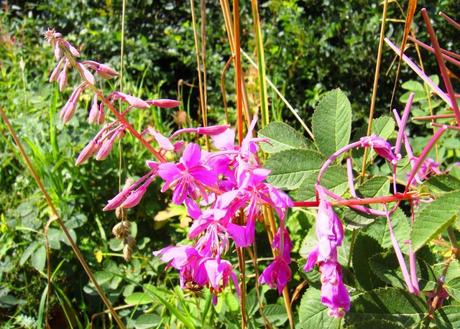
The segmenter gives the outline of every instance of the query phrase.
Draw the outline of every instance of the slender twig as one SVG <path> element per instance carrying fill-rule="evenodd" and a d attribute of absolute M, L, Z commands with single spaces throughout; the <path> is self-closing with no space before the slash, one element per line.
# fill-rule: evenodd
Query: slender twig
<path fill-rule="evenodd" d="M 460 61 L 446 54 L 447 51 L 441 48 L 440 50 L 443 58 L 444 59 L 450 62 L 455 65 L 460 66 Z M 411 41 L 425 49 L 431 52 L 431 53 L 435 53 L 435 51 L 433 47 L 431 47 L 415 38 L 410 38 Z"/>
<path fill-rule="evenodd" d="M 453 107 L 451 100 L 448 95 L 431 80 L 420 67 L 416 64 L 407 56 L 403 54 L 403 59 L 406 64 L 429 86 L 435 94 L 437 94 L 441 99 L 445 101 L 447 105 L 451 108 Z M 399 54 L 400 49 L 395 45 L 388 39 L 385 39 L 385 41 L 390 47 L 393 51 Z"/>
<path fill-rule="evenodd" d="M 440 12 L 439 15 L 441 15 L 446 21 L 457 29 L 460 30 L 460 23 L 457 22 L 446 14 L 442 12 Z"/>
<path fill-rule="evenodd" d="M 30 172 L 42 193 L 50 209 L 52 217 L 55 217 L 57 222 L 61 228 L 69 242 L 73 251 L 93 285 L 94 285 L 97 292 L 109 310 L 118 326 L 123 329 L 126 328 L 114 309 L 109 300 L 105 295 L 102 289 L 99 285 L 85 259 L 66 227 L 55 206 L 51 198 L 34 168 L 21 143 L 4 110 L 0 106 L 0 114 L 7 128 L 15 142 L 25 162 L 26 166 Z"/>
<path fill-rule="evenodd" d="M 368 122 L 367 136 L 371 135 L 372 131 L 373 121 L 377 94 L 379 75 L 380 77 L 380 69 L 382 57 L 386 23 L 388 4 L 388 0 L 385 0 L 383 6 L 381 26 L 380 33 L 378 49 L 374 78 L 371 100 Z M 361 181 L 363 181 L 366 171 L 366 165 L 369 149 L 365 147 L 361 172 Z"/>
<path fill-rule="evenodd" d="M 429 34 L 430 36 L 431 42 L 435 52 L 435 56 L 437 61 L 440 72 L 442 78 L 448 94 L 451 100 L 453 110 L 455 114 L 458 126 L 460 127 L 460 110 L 457 104 L 452 84 L 450 80 L 448 72 L 443 59 L 438 41 L 434 30 L 430 22 L 427 12 L 424 7 L 421 11 Z"/>
<path fill-rule="evenodd" d="M 241 145 L 243 138 L 243 125 L 242 102 L 242 86 L 241 82 L 242 78 L 241 55 L 240 42 L 240 28 L 239 5 L 238 0 L 233 0 L 233 24 L 235 51 L 235 58 L 234 60 L 236 77 L 235 80 L 236 85 L 237 123 L 237 128 L 238 140 Z"/>
<path fill-rule="evenodd" d="M 293 107 L 287 100 L 279 90 L 270 79 L 266 76 L 265 78 L 269 86 L 271 87 L 284 103 L 299 122 L 311 138 L 314 140 L 314 135 L 299 115 L 297 110 L 293 108 Z M 247 53 L 242 50 L 242 52 L 243 56 L 247 59 L 254 68 L 257 69 L 257 65 L 253 60 Z"/>
<path fill-rule="evenodd" d="M 432 148 L 445 131 L 447 128 L 446 126 L 442 126 L 433 136 L 424 148 L 418 158 L 411 171 L 405 187 L 405 192 L 407 192 L 415 176 L 422 165 L 425 159 Z"/>
<path fill-rule="evenodd" d="M 221 73 L 221 90 L 224 108 L 224 111 L 226 120 L 226 124 L 229 124 L 229 119 L 227 103 L 226 90 L 225 85 L 225 81 L 226 73 L 228 70 L 233 60 L 233 57 L 230 57 L 227 61 Z"/>
<path fill-rule="evenodd" d="M 440 114 L 436 115 L 424 116 L 413 117 L 412 120 L 415 121 L 428 121 L 440 119 L 445 119 L 454 118 L 455 116 L 455 114 L 451 113 L 453 114 Z"/>

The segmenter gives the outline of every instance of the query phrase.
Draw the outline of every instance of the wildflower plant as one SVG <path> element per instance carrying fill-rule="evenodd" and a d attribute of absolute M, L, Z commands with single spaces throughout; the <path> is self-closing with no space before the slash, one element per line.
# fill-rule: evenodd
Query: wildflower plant
<path fill-rule="evenodd" d="M 407 57 L 401 53 L 402 57 L 443 101 L 452 113 L 452 124 L 433 124 L 436 130 L 419 153 L 414 152 L 407 132 L 414 95 L 410 95 L 402 112 L 393 110 L 394 119 L 385 115 L 372 135 L 355 138 L 351 143 L 351 107 L 343 91 L 335 90 L 324 95 L 313 116 L 314 142 L 307 141 L 290 127 L 282 123 L 271 123 L 256 134 L 257 112 L 248 124 L 244 137 L 237 144 L 235 136 L 243 136 L 241 120 L 236 131 L 228 124 L 182 128 L 166 136 L 148 126 L 138 133 L 129 123 L 129 113 L 133 111 L 148 111 L 150 107 L 171 108 L 179 106 L 179 101 L 167 99 L 144 100 L 120 91 L 113 91 L 106 95 L 98 86 L 99 79 L 115 79 L 119 74 L 107 65 L 90 60 L 81 60 L 79 51 L 54 30 L 48 30 L 44 35 L 53 48 L 57 64 L 50 76 L 50 82 L 58 82 L 61 92 L 71 82 L 76 84 L 59 117 L 65 124 L 73 118 L 83 93 L 91 93 L 92 101 L 88 116 L 89 123 L 102 127 L 79 154 L 75 164 L 81 165 L 93 158 L 104 161 L 112 150 L 115 142 L 130 133 L 147 148 L 151 156 L 146 162 L 144 175 L 126 186 L 109 200 L 103 210 L 123 212 L 138 205 L 155 179 L 162 181 L 161 193 L 171 193 L 171 203 L 185 206 L 192 223 L 188 232 L 189 244 L 169 246 L 152 253 L 179 273 L 180 286 L 184 289 L 210 289 L 214 305 L 223 291 L 231 285 L 242 301 L 245 297 L 245 281 L 243 263 L 233 264 L 230 255 L 235 250 L 240 251 L 255 244 L 257 223 L 262 223 L 269 236 L 273 259 L 258 276 L 256 284 L 266 284 L 289 301 L 288 285 L 294 274 L 292 254 L 294 245 L 289 232 L 288 212 L 304 211 L 315 214 L 314 229 L 316 240 L 312 239 L 301 263 L 310 291 L 320 288 L 316 296 L 322 305 L 317 310 L 325 312 L 340 325 L 354 325 L 360 318 L 369 324 L 381 322 L 372 315 L 372 293 L 381 303 L 404 295 L 403 288 L 410 294 L 396 318 L 384 318 L 384 325 L 405 322 L 413 324 L 434 318 L 449 294 L 444 287 L 448 265 L 442 275 L 422 273 L 425 262 L 416 256 L 423 246 L 447 229 L 447 236 L 452 245 L 450 262 L 458 256 L 454 230 L 451 226 L 458 214 L 459 186 L 432 193 L 433 177 L 451 177 L 448 170 L 459 171 L 453 163 L 450 168 L 429 156 L 446 132 L 455 134 L 460 126 L 460 120 L 457 98 L 444 65 L 444 59 L 455 59 L 441 51 L 432 34 L 433 51 L 439 59 L 440 74 L 446 87 L 444 91 Z M 114 228 L 114 235 L 126 240 L 128 259 L 134 247 L 129 235 L 129 224 L 123 221 Z M 356 178 L 354 161 L 375 172 Z M 376 250 L 369 261 L 358 257 L 367 247 Z M 397 262 L 399 268 L 390 273 L 383 266 L 388 262 Z M 187 136 L 203 137 L 211 143 L 188 142 Z M 300 313 L 300 323 L 305 326 L 314 324 L 308 316 Z M 379 235 L 387 236 L 387 251 L 377 242 Z M 372 150 L 371 160 L 367 160 L 360 151 L 365 148 Z M 301 308 L 312 303 L 307 292 L 301 303 Z M 341 254 L 346 245 L 348 255 L 345 263 Z M 411 316 L 404 315 L 405 309 L 417 309 Z M 387 39 L 389 46 L 400 55 L 400 50 Z M 70 80 L 72 72 L 77 72 L 77 82 Z M 368 187 L 377 181 L 382 182 L 376 189 Z M 367 239 L 374 241 L 368 247 L 362 243 Z M 262 150 L 270 156 L 265 164 Z M 419 309 L 426 303 L 427 315 Z M 318 275 L 315 283 L 312 271 Z M 371 168 L 371 161 L 379 164 Z M 291 312 L 288 301 L 285 308 Z"/>

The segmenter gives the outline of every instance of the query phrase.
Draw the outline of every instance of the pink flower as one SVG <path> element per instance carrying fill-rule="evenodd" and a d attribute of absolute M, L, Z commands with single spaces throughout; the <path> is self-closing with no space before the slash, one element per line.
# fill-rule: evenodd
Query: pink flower
<path fill-rule="evenodd" d="M 288 232 L 284 225 L 280 225 L 280 226 L 273 239 L 272 246 L 272 248 L 278 250 L 280 256 L 284 259 L 287 264 L 290 264 L 291 260 L 290 254 L 292 249 L 292 243 Z"/>
<path fill-rule="evenodd" d="M 259 282 L 262 284 L 266 284 L 273 288 L 277 288 L 280 295 L 284 288 L 291 279 L 291 270 L 287 262 L 282 257 L 278 256 L 269 266 L 265 268 L 259 278 Z"/>
<path fill-rule="evenodd" d="M 208 280 L 211 290 L 212 294 L 217 294 L 221 292 L 223 288 L 227 287 L 230 277 L 233 281 L 238 294 L 240 294 L 239 289 L 238 281 L 236 276 L 233 270 L 231 263 L 225 260 L 211 258 L 204 261 L 204 266 L 207 274 Z M 216 301 L 214 299 L 214 304 Z"/>
<path fill-rule="evenodd" d="M 319 206 L 316 221 L 316 233 L 318 240 L 318 244 L 310 252 L 304 270 L 309 271 L 318 263 L 321 274 L 321 280 L 322 284 L 321 293 L 321 302 L 329 308 L 329 315 L 336 317 L 343 317 L 346 311 L 348 311 L 350 306 L 350 299 L 347 291 L 342 279 L 342 271 L 337 259 L 337 249 L 342 243 L 344 235 L 342 223 L 336 214 L 327 198 L 326 192 L 322 186 L 316 186 L 319 202 Z"/>
<path fill-rule="evenodd" d="M 347 289 L 343 283 L 341 269 L 340 265 L 335 262 L 324 262 L 320 264 L 321 280 L 322 284 L 321 291 L 321 302 L 329 308 L 329 315 L 338 318 L 343 317 L 350 307 L 350 298 Z"/>
<path fill-rule="evenodd" d="M 206 200 L 207 196 L 206 187 L 215 185 L 217 178 L 214 172 L 203 164 L 201 160 L 201 148 L 196 144 L 190 142 L 185 149 L 179 163 L 164 163 L 160 164 L 158 173 L 160 177 L 164 179 L 165 183 L 162 189 L 164 193 L 168 188 L 173 188 L 173 196 L 172 201 L 177 204 L 182 204 L 187 196 L 191 197 L 192 199 L 196 199 L 200 196 Z"/>
<path fill-rule="evenodd" d="M 389 161 L 393 163 L 395 163 L 398 159 L 392 150 L 391 144 L 384 139 L 380 137 L 375 135 L 371 135 L 371 136 L 362 137 L 360 140 L 362 148 L 363 147 L 372 147 L 377 154 Z"/>

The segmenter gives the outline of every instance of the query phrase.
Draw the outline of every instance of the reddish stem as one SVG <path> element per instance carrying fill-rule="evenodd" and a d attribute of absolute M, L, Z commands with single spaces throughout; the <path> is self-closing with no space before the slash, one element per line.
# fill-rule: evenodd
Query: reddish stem
<path fill-rule="evenodd" d="M 460 31 L 460 23 L 457 22 L 453 19 L 444 13 L 442 12 L 438 13 L 449 23 L 457 29 L 459 29 Z"/>
<path fill-rule="evenodd" d="M 397 194 L 389 196 L 378 197 L 357 199 L 341 200 L 333 202 L 331 203 L 335 206 L 348 206 L 363 205 L 383 203 L 388 203 L 400 201 L 405 200 L 411 200 L 417 197 L 414 193 L 397 193 Z M 319 207 L 319 201 L 298 201 L 294 203 L 294 207 Z"/>
<path fill-rule="evenodd" d="M 442 57 L 446 60 L 450 62 L 455 65 L 460 66 L 460 61 L 454 58 L 453 53 L 441 48 Z M 431 47 L 415 38 L 409 37 L 411 41 L 415 43 L 425 49 L 433 53 L 435 53 L 435 50 Z"/>
<path fill-rule="evenodd" d="M 421 121 L 429 121 L 439 119 L 444 119 L 453 118 L 456 116 L 453 114 L 439 114 L 437 115 L 423 116 L 413 117 L 412 120 Z"/>
<path fill-rule="evenodd" d="M 452 104 L 452 108 L 455 114 L 458 126 L 460 127 L 460 110 L 458 107 L 452 85 L 444 61 L 442 57 L 441 49 L 438 42 L 435 32 L 431 25 L 427 12 L 424 7 L 421 11 L 433 46 L 435 52 L 435 56 L 438 63 L 439 69 L 448 94 L 451 100 Z"/>

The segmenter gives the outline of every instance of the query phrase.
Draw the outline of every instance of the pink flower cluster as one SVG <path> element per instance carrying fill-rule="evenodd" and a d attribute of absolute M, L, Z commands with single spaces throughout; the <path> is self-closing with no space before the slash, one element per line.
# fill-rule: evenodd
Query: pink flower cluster
<path fill-rule="evenodd" d="M 230 278 L 237 284 L 232 264 L 223 258 L 233 240 L 236 247 L 248 247 L 254 242 L 256 221 L 261 217 L 264 206 L 272 207 L 280 217 L 281 224 L 272 244 L 278 252 L 274 262 L 264 270 L 259 281 L 277 289 L 280 293 L 291 277 L 290 262 L 291 241 L 283 222 L 288 208 L 292 206 L 292 202 L 286 194 L 265 182 L 270 171 L 260 167 L 257 156 L 258 144 L 262 139 L 251 137 L 257 118 L 255 118 L 241 146 L 235 145 L 235 132 L 226 125 L 209 127 L 187 128 L 178 131 L 168 138 L 155 131 L 148 130 L 155 138 L 162 152 L 171 152 L 181 156 L 177 162 L 147 162 L 151 170 L 143 177 L 110 200 L 104 210 L 111 210 L 118 207 L 129 208 L 137 205 L 145 193 L 147 187 L 157 175 L 164 181 L 162 192 L 172 190 L 172 203 L 185 205 L 189 215 L 193 220 L 188 236 L 194 243 L 190 246 L 170 246 L 154 253 L 165 262 L 179 271 L 181 285 L 185 288 L 191 285 L 200 287 L 208 286 L 216 296 L 228 283 Z M 184 133 L 193 133 L 211 136 L 216 151 L 211 152 L 204 151 L 198 144 L 173 140 Z"/>

